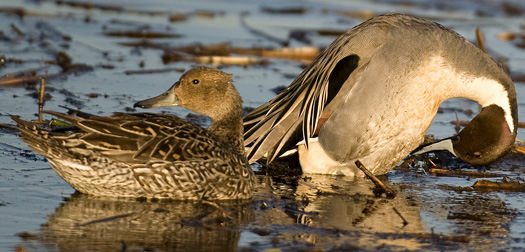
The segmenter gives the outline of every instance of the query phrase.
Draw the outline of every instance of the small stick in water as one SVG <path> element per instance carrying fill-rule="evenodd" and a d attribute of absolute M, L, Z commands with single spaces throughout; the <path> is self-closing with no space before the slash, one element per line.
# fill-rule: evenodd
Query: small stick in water
<path fill-rule="evenodd" d="M 44 97 L 45 83 L 45 79 L 42 78 L 40 84 L 39 96 L 38 109 L 38 121 L 41 122 L 43 121 L 43 115 Z"/>
<path fill-rule="evenodd" d="M 476 28 L 476 34 L 477 44 L 480 49 L 484 52 L 487 53 L 486 46 L 485 47 L 485 42 L 483 34 L 480 28 Z"/>
<path fill-rule="evenodd" d="M 408 222 L 394 206 L 393 209 L 400 217 L 403 221 L 403 226 L 409 225 L 408 224 Z"/>
<path fill-rule="evenodd" d="M 396 194 L 394 191 L 388 188 L 374 175 L 358 160 L 356 161 L 355 162 L 356 166 L 370 179 L 372 180 L 372 182 L 386 194 L 387 198 L 391 198 L 389 199 L 395 198 Z"/>

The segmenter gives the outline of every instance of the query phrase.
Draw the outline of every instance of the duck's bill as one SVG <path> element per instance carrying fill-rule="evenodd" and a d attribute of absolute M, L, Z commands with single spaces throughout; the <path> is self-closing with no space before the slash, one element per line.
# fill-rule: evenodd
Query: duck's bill
<path fill-rule="evenodd" d="M 138 102 L 134 104 L 134 108 L 138 107 L 143 108 L 151 108 L 169 106 L 177 106 L 179 105 L 179 101 L 175 94 L 175 89 L 178 85 L 178 82 L 165 92 L 158 96 L 144 100 Z"/>
<path fill-rule="evenodd" d="M 440 140 L 436 142 L 420 146 L 413 151 L 412 150 L 411 155 L 418 155 L 429 152 L 438 151 L 448 151 L 452 154 L 456 156 L 457 156 L 454 151 L 453 143 L 452 138 L 445 138 L 447 139 Z"/>

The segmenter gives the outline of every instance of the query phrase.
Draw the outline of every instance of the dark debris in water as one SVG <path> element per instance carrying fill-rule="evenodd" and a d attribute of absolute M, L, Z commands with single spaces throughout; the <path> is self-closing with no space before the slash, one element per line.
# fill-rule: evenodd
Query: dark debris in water
<path fill-rule="evenodd" d="M 63 52 L 58 52 L 55 56 L 55 61 L 44 61 L 48 65 L 56 65 L 61 68 L 61 72 L 53 73 L 45 73 L 39 74 L 42 70 L 46 70 L 48 68 L 33 69 L 29 69 L 13 73 L 9 73 L 4 75 L 0 80 L 0 86 L 16 86 L 28 84 L 29 85 L 33 85 L 42 79 L 51 80 L 61 77 L 73 74 L 77 74 L 92 71 L 94 67 L 84 64 L 76 64 L 72 63 L 72 59 L 67 53 Z"/>
<path fill-rule="evenodd" d="M 456 176 L 460 177 L 481 178 L 490 178 L 499 177 L 503 177 L 506 175 L 496 173 L 488 172 L 478 171 L 460 170 L 462 169 L 454 170 L 448 169 L 430 168 L 428 171 L 430 175 L 441 176 L 456 177 Z"/>
<path fill-rule="evenodd" d="M 22 232 L 15 234 L 22 239 L 26 240 L 30 240 L 37 239 L 38 237 L 38 235 L 34 233 L 26 232 Z"/>
<path fill-rule="evenodd" d="M 180 73 L 184 72 L 184 69 L 182 68 L 164 68 L 160 69 L 154 69 L 136 70 L 127 70 L 124 72 L 126 75 L 143 74 L 153 74 L 158 73 L 175 72 Z"/>
<path fill-rule="evenodd" d="M 473 196 L 454 205 L 450 209 L 447 218 L 454 220 L 457 224 L 462 226 L 467 235 L 481 235 L 506 236 L 508 232 L 507 225 L 516 215 L 516 211 L 508 208 L 505 202 L 495 198 L 473 195 Z"/>
<path fill-rule="evenodd" d="M 262 174 L 267 174 L 275 179 L 276 178 L 296 178 L 303 174 L 300 168 L 297 155 L 295 154 L 289 156 L 281 158 L 272 162 L 272 163 L 268 164 L 264 158 L 258 161 L 261 166 L 261 170 L 255 173 Z"/>
<path fill-rule="evenodd" d="M 358 160 L 356 162 L 355 160 L 355 164 L 365 175 L 365 176 L 373 182 L 375 186 L 373 190 L 375 197 L 380 197 L 384 193 L 387 198 L 392 199 L 396 197 L 396 192 L 389 187 L 384 184 L 380 179 L 371 172 Z"/>
<path fill-rule="evenodd" d="M 161 43 L 153 42 L 149 39 L 142 39 L 138 41 L 119 42 L 118 44 L 124 46 L 133 47 L 137 47 L 155 49 L 161 49 L 163 50 L 169 48 L 169 44 L 167 43 Z"/>
<path fill-rule="evenodd" d="M 280 85 L 282 86 L 277 86 L 271 89 L 271 91 L 275 93 L 275 94 L 279 94 L 284 91 L 287 87 L 288 86 L 284 86 Z"/>
<path fill-rule="evenodd" d="M 64 89 L 60 90 L 60 92 L 66 96 L 65 101 L 66 103 L 74 106 L 78 108 L 80 108 L 84 106 L 84 102 L 78 99 L 78 97 L 70 92 Z"/>
<path fill-rule="evenodd" d="M 129 31 L 110 31 L 104 32 L 104 35 L 108 36 L 117 37 L 138 38 L 148 39 L 167 38 L 177 38 L 181 36 L 177 34 L 159 32 L 155 32 L 146 30 L 142 30 L 134 31 L 136 30 L 131 30 Z"/>
<path fill-rule="evenodd" d="M 521 192 L 525 192 L 525 183 L 513 179 L 507 178 L 505 178 L 501 181 L 479 180 L 474 183 L 472 187 L 477 190 L 482 191 L 504 191 Z"/>
<path fill-rule="evenodd" d="M 260 9 L 264 12 L 272 14 L 303 14 L 307 12 L 308 10 L 308 8 L 304 7 L 295 7 L 281 8 L 277 8 L 266 6 L 265 6 Z"/>
<path fill-rule="evenodd" d="M 57 0 L 55 5 L 66 5 L 75 8 L 80 8 L 88 10 L 96 9 L 104 11 L 123 13 L 131 14 L 150 15 L 148 16 L 155 15 L 165 15 L 166 11 L 162 10 L 156 11 L 143 10 L 137 9 L 137 10 L 125 8 L 125 5 L 112 4 L 98 3 L 94 3 L 91 1 L 69 1 Z"/>
<path fill-rule="evenodd" d="M 190 62 L 219 64 L 230 65 L 268 65 L 268 58 L 277 58 L 295 60 L 299 61 L 310 62 L 314 60 L 320 52 L 319 48 L 312 47 L 302 47 L 290 48 L 286 47 L 280 48 L 261 48 L 255 47 L 251 48 L 233 47 L 230 42 L 226 43 L 209 44 L 205 45 L 198 43 L 192 45 L 171 47 L 163 51 L 162 59 L 165 64 L 173 62 L 185 61 Z"/>

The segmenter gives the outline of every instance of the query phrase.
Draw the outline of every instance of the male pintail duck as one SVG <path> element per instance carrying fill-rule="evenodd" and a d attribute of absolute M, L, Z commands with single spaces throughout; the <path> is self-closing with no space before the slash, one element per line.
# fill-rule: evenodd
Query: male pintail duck
<path fill-rule="evenodd" d="M 362 175 L 353 162 L 359 160 L 374 174 L 385 174 L 420 145 L 441 103 L 446 99 L 460 97 L 474 100 L 482 106 L 481 112 L 457 135 L 420 149 L 417 153 L 438 150 L 447 150 L 461 159 L 473 165 L 485 165 L 501 157 L 513 144 L 517 131 L 517 105 L 515 89 L 511 80 L 504 70 L 490 57 L 458 34 L 438 24 L 422 19 L 399 14 L 386 14 L 366 21 L 343 34 L 330 45 L 277 97 L 256 109 L 245 117 L 245 143 L 248 148 L 248 160 L 253 162 L 265 156 L 270 162 L 298 144 L 299 160 L 304 173 Z"/>
<path fill-rule="evenodd" d="M 52 111 L 45 112 L 72 123 L 75 129 L 64 132 L 48 130 L 14 116 L 11 117 L 17 122 L 23 139 L 33 150 L 45 156 L 55 171 L 73 187 L 82 193 L 100 196 L 184 199 L 238 199 L 249 198 L 254 187 L 255 180 L 253 172 L 244 155 L 242 115 L 242 102 L 241 97 L 233 85 L 231 75 L 212 68 L 198 67 L 188 71 L 167 91 L 159 96 L 136 103 L 135 107 L 149 108 L 163 106 L 181 106 L 210 117 L 212 122 L 208 130 L 173 115 L 163 114 L 139 113 L 132 114 L 116 113 L 112 116 L 97 116 L 84 113 L 74 116 Z"/>

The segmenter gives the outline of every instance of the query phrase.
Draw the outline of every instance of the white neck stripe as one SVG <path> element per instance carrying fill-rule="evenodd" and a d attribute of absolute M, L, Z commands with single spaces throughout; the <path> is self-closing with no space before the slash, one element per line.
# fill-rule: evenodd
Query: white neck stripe
<path fill-rule="evenodd" d="M 441 56 L 435 56 L 430 59 L 429 65 L 426 65 L 427 71 L 430 65 L 430 70 L 439 73 L 435 77 L 439 79 L 440 85 L 445 89 L 440 91 L 444 95 L 441 99 L 445 100 L 451 98 L 465 98 L 473 100 L 479 103 L 483 108 L 494 104 L 502 108 L 505 113 L 505 119 L 511 132 L 514 132 L 515 128 L 512 116 L 508 90 L 506 90 L 502 84 L 496 80 L 485 77 L 479 77 L 463 72 L 459 72 Z"/>
<path fill-rule="evenodd" d="M 486 107 L 494 104 L 500 107 L 504 110 L 505 114 L 505 119 L 509 127 L 510 132 L 514 132 L 514 122 L 511 111 L 509 98 L 508 93 L 505 89 L 502 84 L 492 79 L 489 79 L 485 77 L 477 77 L 472 80 L 471 83 L 467 83 L 466 86 L 469 87 L 470 91 L 466 90 L 464 99 L 465 98 L 471 99 L 477 101 L 482 107 Z"/>

